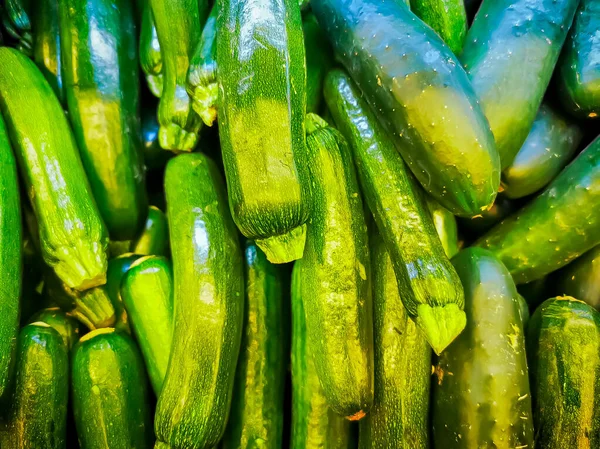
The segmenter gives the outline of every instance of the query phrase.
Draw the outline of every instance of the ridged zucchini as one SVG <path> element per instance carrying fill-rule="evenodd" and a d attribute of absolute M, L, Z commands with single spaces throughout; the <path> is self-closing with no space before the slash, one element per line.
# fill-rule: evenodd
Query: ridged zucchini
<path fill-rule="evenodd" d="M 161 96 L 163 87 L 162 58 L 160 46 L 150 4 L 146 3 L 143 8 L 139 41 L 139 60 L 141 68 L 145 75 L 147 85 L 151 93 L 158 98 Z"/>
<path fill-rule="evenodd" d="M 306 94 L 307 98 L 306 107 L 307 112 L 319 114 L 323 98 L 323 84 L 325 76 L 334 62 L 333 52 L 326 35 L 319 25 L 313 13 L 307 13 L 303 19 L 303 27 L 307 70 L 306 81 Z"/>
<path fill-rule="evenodd" d="M 107 281 L 105 289 L 115 310 L 115 323 L 111 326 L 118 330 L 131 333 L 128 314 L 124 306 L 121 294 L 121 287 L 123 279 L 134 262 L 142 256 L 128 252 L 109 260 L 107 274 Z"/>
<path fill-rule="evenodd" d="M 574 297 L 585 302 L 596 309 L 600 309 L 600 245 L 595 247 L 578 258 L 552 276 L 555 279 L 556 285 L 553 289 L 557 294 Z"/>
<path fill-rule="evenodd" d="M 467 16 L 463 0 L 410 0 L 410 7 L 413 12 L 436 32 L 448 46 L 455 55 L 459 55 L 462 49 L 465 39 L 467 31 Z"/>
<path fill-rule="evenodd" d="M 142 255 L 150 255 L 163 256 L 167 255 L 168 249 L 168 225 L 166 215 L 158 208 L 150 205 L 144 227 L 131 243 L 130 251 L 135 254 Z"/>
<path fill-rule="evenodd" d="M 60 102 L 64 104 L 65 100 L 63 84 L 60 42 L 59 17 L 59 0 L 40 0 L 36 2 L 36 9 L 32 17 L 32 31 L 34 36 L 33 43 L 33 59 L 36 63 L 52 87 Z"/>
<path fill-rule="evenodd" d="M 42 310 L 33 315 L 29 320 L 29 323 L 33 323 L 40 322 L 48 325 L 58 332 L 62 338 L 66 348 L 70 350 L 79 339 L 80 335 L 80 328 L 79 323 L 75 318 L 68 315 L 58 307 L 50 307 Z"/>

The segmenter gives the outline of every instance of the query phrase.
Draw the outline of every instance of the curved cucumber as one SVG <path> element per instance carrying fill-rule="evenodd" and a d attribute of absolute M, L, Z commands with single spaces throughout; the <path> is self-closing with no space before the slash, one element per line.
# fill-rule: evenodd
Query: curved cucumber
<path fill-rule="evenodd" d="M 109 260 L 107 272 L 107 281 L 105 289 L 115 310 L 116 321 L 113 327 L 120 331 L 131 332 L 128 315 L 123 303 L 121 295 L 121 289 L 122 281 L 132 264 L 140 258 L 140 255 L 129 253 L 125 253 Z"/>
<path fill-rule="evenodd" d="M 561 295 L 571 296 L 583 301 L 596 309 L 600 309 L 600 245 L 598 245 L 575 260 L 552 276 L 556 281 L 555 292 Z"/>
<path fill-rule="evenodd" d="M 161 96 L 163 87 L 162 58 L 160 46 L 150 4 L 146 3 L 143 8 L 139 41 L 139 55 L 140 65 L 145 75 L 147 85 L 151 93 L 158 98 Z"/>
<path fill-rule="evenodd" d="M 34 35 L 33 44 L 33 59 L 40 69 L 53 89 L 60 102 L 64 104 L 65 100 L 63 85 L 63 77 L 61 72 L 62 68 L 60 42 L 59 15 L 59 0 L 41 0 L 36 2 L 36 10 L 32 18 L 32 31 Z"/>
<path fill-rule="evenodd" d="M 323 85 L 325 76 L 334 62 L 333 50 L 327 40 L 327 36 L 319 25 L 313 13 L 307 13 L 303 19 L 303 25 L 305 48 L 307 70 L 306 83 L 306 94 L 307 98 L 306 109 L 308 113 L 320 113 L 321 105 L 323 97 Z"/>
<path fill-rule="evenodd" d="M 79 323 L 75 318 L 68 315 L 58 307 L 50 307 L 42 310 L 33 315 L 29 320 L 29 323 L 41 322 L 48 325 L 58 332 L 62 338 L 66 348 L 70 351 L 74 344 L 79 340 L 80 328 Z"/>
<path fill-rule="evenodd" d="M 464 0 L 410 0 L 410 7 L 413 12 L 436 32 L 448 46 L 454 54 L 459 55 L 462 49 L 465 39 L 467 31 L 467 17 Z"/>
<path fill-rule="evenodd" d="M 135 254 L 142 255 L 150 255 L 163 256 L 167 255 L 168 249 L 168 225 L 166 215 L 158 208 L 154 206 L 150 206 L 144 227 L 141 231 L 131 243 L 130 251 Z"/>

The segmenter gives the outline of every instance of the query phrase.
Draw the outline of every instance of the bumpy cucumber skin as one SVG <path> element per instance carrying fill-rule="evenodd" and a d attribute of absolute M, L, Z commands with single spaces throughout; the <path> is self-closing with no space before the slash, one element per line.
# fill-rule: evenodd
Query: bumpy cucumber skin
<path fill-rule="evenodd" d="M 598 38 L 598 31 L 600 27 L 600 3 L 596 0 L 581 0 L 580 4 L 559 61 L 557 80 L 558 80 L 560 97 L 565 108 L 578 117 L 597 118 L 600 113 L 600 42 Z"/>
<path fill-rule="evenodd" d="M 327 36 L 319 25 L 313 13 L 307 13 L 303 19 L 303 26 L 307 69 L 306 88 L 307 101 L 306 106 L 307 112 L 319 114 L 323 98 L 323 84 L 325 76 L 334 62 L 333 52 L 331 46 L 327 40 Z"/>
<path fill-rule="evenodd" d="M 202 153 L 178 155 L 167 164 L 165 181 L 174 277 L 174 332 L 169 366 L 158 402 L 155 419 L 156 449 L 194 449 L 211 448 L 221 439 L 227 423 L 243 326 L 244 288 L 243 257 L 239 246 L 238 235 L 227 206 L 225 189 L 216 164 Z"/>
<path fill-rule="evenodd" d="M 437 376 L 433 383 L 433 438 L 435 447 L 447 449 L 495 448 L 504 449 L 533 447 L 532 407 L 525 349 L 525 341 L 518 294 L 508 271 L 493 254 L 480 248 L 467 248 L 454 257 L 453 261 L 465 289 L 465 310 L 467 314 L 467 325 L 464 331 L 440 356 L 435 372 Z"/>
<path fill-rule="evenodd" d="M 401 298 L 411 318 L 415 320 L 436 352 L 440 352 L 458 335 L 465 325 L 465 316 L 462 310 L 464 301 L 462 287 L 455 271 L 444 251 L 420 188 L 412 177 L 390 139 L 368 107 L 347 74 L 334 69 L 327 75 L 325 83 L 325 99 L 338 127 L 346 137 L 352 148 L 365 198 L 390 252 L 401 291 Z M 437 320 L 424 321 L 429 310 L 436 310 L 439 315 Z"/>
<path fill-rule="evenodd" d="M 292 386 L 292 415 L 290 449 L 305 449 L 309 448 L 330 449 L 348 449 L 352 447 L 350 422 L 329 408 L 314 365 L 313 358 L 314 352 L 311 348 L 307 334 L 301 284 L 301 273 L 303 261 L 299 260 L 295 263 L 292 273 L 291 293 L 292 311 L 292 341 L 291 364 Z"/>
<path fill-rule="evenodd" d="M 459 55 L 462 49 L 465 39 L 467 31 L 467 16 L 463 0 L 410 0 L 410 7 L 413 12 L 436 32 L 448 46 L 455 55 Z"/>
<path fill-rule="evenodd" d="M 284 384 L 286 371 L 285 354 L 284 321 L 282 311 L 283 295 L 282 268 L 269 263 L 263 252 L 252 242 L 247 242 L 245 252 L 246 296 L 244 330 L 237 367 L 233 399 L 227 427 L 221 445 L 221 449 L 250 449 L 259 445 L 264 449 L 281 449 L 282 439 L 284 412 Z"/>
<path fill-rule="evenodd" d="M 509 166 L 526 139 L 541 103 L 573 19 L 579 0 L 484 0 L 468 33 L 460 59 L 466 69 L 493 132 L 503 169 Z"/>
<path fill-rule="evenodd" d="M 104 283 L 106 270 L 106 250 L 108 242 L 107 232 L 94 201 L 69 125 L 53 90 L 33 62 L 16 50 L 3 47 L 0 51 L 0 59 L 4 62 L 0 68 L 0 105 L 15 154 L 38 222 L 43 256 L 46 263 L 55 269 L 58 275 L 69 287 L 84 290 Z"/>
<path fill-rule="evenodd" d="M 426 200 L 428 209 L 432 217 L 434 226 L 441 242 L 445 253 L 448 258 L 451 258 L 459 252 L 458 232 L 456 220 L 455 216 L 449 211 L 428 195 L 427 194 Z"/>
<path fill-rule="evenodd" d="M 506 265 L 517 284 L 533 281 L 563 266 L 590 249 L 600 243 L 600 172 L 600 137 L 593 142 L 568 166 L 559 175 L 542 193 L 526 206 L 513 215 L 496 226 L 478 240 L 475 245 L 491 250 Z"/>
<path fill-rule="evenodd" d="M 600 327 L 600 315 L 596 310 L 583 302 L 570 297 L 558 297 L 549 299 L 537 308 L 530 321 L 527 336 L 527 351 L 530 363 L 530 372 L 534 405 L 534 423 L 536 430 L 536 447 L 547 449 L 582 448 L 596 448 L 600 443 Z"/>
<path fill-rule="evenodd" d="M 41 322 L 48 325 L 58 332 L 62 338 L 66 348 L 70 350 L 80 337 L 80 330 L 79 323 L 75 318 L 68 315 L 58 307 L 51 307 L 42 310 L 33 315 L 29 320 L 29 323 Z"/>
<path fill-rule="evenodd" d="M 583 301 L 596 309 L 600 309 L 600 244 L 584 254 L 557 272 L 552 276 L 556 281 L 556 285 L 553 289 L 555 293 L 562 295 L 571 296 Z"/>
<path fill-rule="evenodd" d="M 59 17 L 59 0 L 41 0 L 36 2 L 36 10 L 32 18 L 32 31 L 34 35 L 33 44 L 33 59 L 36 63 L 52 87 L 60 102 L 64 104 L 65 100 L 63 84 L 60 42 Z"/>
<path fill-rule="evenodd" d="M 166 215 L 158 208 L 150 205 L 144 227 L 131 243 L 130 251 L 135 254 L 142 255 L 147 255 L 166 256 L 168 251 L 168 225 Z"/>
<path fill-rule="evenodd" d="M 163 87 L 162 58 L 160 46 L 150 4 L 146 3 L 143 7 L 139 43 L 139 58 L 140 66 L 145 75 L 147 85 L 151 93 L 160 99 Z"/>
<path fill-rule="evenodd" d="M 431 348 L 421 332 L 408 315 L 402 303 L 392 263 L 382 238 L 376 233 L 371 233 L 370 246 L 372 251 L 375 363 L 375 399 L 373 407 L 367 416 L 359 422 L 359 449 L 429 449 L 429 408 L 431 365 Z"/>
<path fill-rule="evenodd" d="M 379 118 L 393 134 L 395 144 L 415 176 L 427 191 L 446 208 L 456 215 L 473 216 L 490 207 L 496 195 L 500 180 L 500 162 L 489 126 L 477 101 L 466 74 L 453 54 L 437 35 L 399 1 L 366 0 L 359 2 L 343 0 L 312 0 L 311 6 L 320 23 L 326 31 L 339 57 Z"/>
<path fill-rule="evenodd" d="M 543 103 L 540 108 L 527 138 L 511 164 L 502 172 L 502 182 L 505 195 L 509 198 L 521 198 L 537 191 L 545 186 L 568 164 L 575 153 L 583 136 L 583 132 L 580 126 L 557 111 L 553 110 L 549 105 Z"/>

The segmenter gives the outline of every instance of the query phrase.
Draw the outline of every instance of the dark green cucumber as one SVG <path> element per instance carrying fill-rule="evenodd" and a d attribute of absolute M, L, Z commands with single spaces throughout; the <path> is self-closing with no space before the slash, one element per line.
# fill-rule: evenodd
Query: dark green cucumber
<path fill-rule="evenodd" d="M 600 315 L 594 308 L 572 297 L 558 297 L 549 299 L 536 309 L 529 323 L 527 337 L 530 372 L 534 406 L 534 424 L 536 431 L 536 447 L 547 449 L 582 448 L 595 448 L 600 446 Z"/>
<path fill-rule="evenodd" d="M 489 249 L 499 257 L 509 270 L 517 284 L 533 281 L 563 266 L 600 243 L 600 137 L 598 137 L 568 166 L 564 169 L 540 195 L 516 213 L 496 226 L 477 241 L 476 245 Z"/>
<path fill-rule="evenodd" d="M 306 159 L 304 118 L 306 106 L 305 80 L 306 68 L 301 16 L 297 0 L 266 0 L 259 2 L 249 2 L 245 0 L 220 0 L 217 30 L 217 61 L 219 73 L 219 132 L 232 216 L 241 233 L 255 241 L 272 263 L 285 263 L 302 257 L 305 241 L 305 223 L 308 218 L 310 205 L 310 190 Z"/>
<path fill-rule="evenodd" d="M 107 263 L 106 254 L 108 235 L 95 203 L 68 123 L 60 105 L 51 87 L 33 62 L 15 50 L 3 47 L 0 52 L 0 106 L 27 191 L 38 222 L 42 252 L 45 261 L 69 287 L 84 290 L 104 283 Z"/>
<path fill-rule="evenodd" d="M 503 449 L 533 448 L 533 429 L 531 399 L 526 357 L 524 332 L 518 295 L 513 281 L 508 271 L 493 254 L 480 248 L 467 248 L 458 254 L 453 261 L 465 289 L 465 310 L 467 314 L 467 325 L 464 331 L 439 358 L 435 371 L 437 379 L 433 383 L 433 438 L 435 448 L 454 449 L 493 448 Z"/>
<path fill-rule="evenodd" d="M 220 448 L 225 449 L 250 449 L 258 445 L 264 449 L 280 449 L 282 445 L 284 414 L 284 385 L 286 370 L 284 327 L 282 308 L 283 301 L 282 268 L 269 263 L 263 252 L 253 242 L 247 242 L 245 250 L 246 296 L 244 330 L 237 367 L 233 399 L 227 427 Z"/>
<path fill-rule="evenodd" d="M 410 317 L 417 323 L 436 352 L 440 353 L 465 327 L 465 315 L 462 310 L 464 300 L 460 280 L 444 251 L 422 193 L 390 139 L 364 101 L 347 74 L 335 69 L 328 74 L 325 83 L 325 99 L 337 125 L 349 142 L 353 152 L 365 198 L 389 250 L 401 291 L 400 295 Z"/>
<path fill-rule="evenodd" d="M 58 332 L 62 338 L 66 348 L 70 350 L 79 339 L 80 335 L 80 329 L 79 322 L 73 317 L 69 316 L 61 309 L 57 307 L 51 307 L 42 310 L 33 315 L 29 320 L 30 323 L 42 322 L 48 325 Z"/>
<path fill-rule="evenodd" d="M 81 449 L 138 449 L 151 449 L 153 440 L 152 429 L 151 408 L 148 395 L 147 379 L 142 359 L 138 349 L 130 336 L 110 328 L 94 330 L 83 336 L 73 348 L 71 369 L 72 395 L 73 409 L 79 442 Z"/>
<path fill-rule="evenodd" d="M 162 150 L 158 141 L 159 126 L 155 108 L 145 108 L 142 112 L 142 134 L 144 161 L 147 171 L 162 171 L 168 161 L 174 154 L 174 153 Z"/>
<path fill-rule="evenodd" d="M 546 186 L 571 160 L 576 151 L 583 136 L 583 132 L 580 126 L 557 111 L 553 110 L 549 105 L 542 103 L 530 132 L 526 140 L 513 161 L 502 173 L 502 182 L 505 195 L 509 198 L 520 198 L 533 193 Z"/>
<path fill-rule="evenodd" d="M 122 300 L 144 359 L 151 384 L 157 397 L 160 393 L 168 365 L 172 340 L 173 326 L 173 283 L 171 262 L 164 257 L 148 256 L 135 261 L 124 276 L 120 289 Z"/>
<path fill-rule="evenodd" d="M 458 230 L 455 216 L 449 211 L 428 195 L 427 194 L 426 200 L 428 209 L 432 217 L 434 226 L 438 235 L 445 253 L 448 258 L 451 258 L 459 252 Z"/>
<path fill-rule="evenodd" d="M 600 245 L 595 247 L 578 258 L 552 276 L 555 279 L 556 285 L 553 289 L 556 293 L 574 297 L 585 302 L 596 309 L 600 309 Z"/>
<path fill-rule="evenodd" d="M 463 0 L 410 0 L 410 7 L 413 12 L 436 32 L 448 46 L 455 55 L 459 55 L 462 49 L 465 39 L 467 31 L 467 16 L 465 6 Z"/>
<path fill-rule="evenodd" d="M 119 330 L 129 333 L 131 332 L 128 315 L 123 303 L 121 295 L 121 287 L 123 279 L 133 263 L 140 259 L 140 255 L 127 252 L 119 256 L 113 258 L 109 260 L 107 272 L 107 282 L 105 288 L 115 310 L 116 323 L 112 326 Z"/>
<path fill-rule="evenodd" d="M 311 448 L 328 449 L 351 449 L 351 423 L 346 419 L 335 413 L 328 405 L 314 365 L 313 358 L 314 353 L 311 349 L 307 334 L 300 275 L 302 260 L 295 262 L 292 274 L 291 292 L 292 310 L 292 340 L 291 363 L 292 387 L 292 415 L 290 449 L 307 449 Z"/>
<path fill-rule="evenodd" d="M 557 75 L 560 96 L 563 104 L 570 112 L 579 117 L 597 118 L 600 113 L 600 42 L 596 34 L 600 28 L 600 3 L 596 0 L 581 0 L 580 4 L 559 61 Z"/>
<path fill-rule="evenodd" d="M 503 193 L 499 193 L 496 198 L 493 205 L 489 210 L 485 211 L 478 215 L 470 218 L 460 218 L 458 219 L 460 226 L 470 232 L 468 236 L 477 237 L 485 232 L 517 210 L 518 208 L 514 201 L 507 198 Z"/>
<path fill-rule="evenodd" d="M 36 2 L 36 10 L 33 15 L 32 20 L 32 29 L 34 37 L 33 44 L 33 58 L 36 63 L 50 84 L 61 103 L 65 104 L 65 99 L 61 72 L 62 68 L 60 42 L 59 17 L 59 0 L 41 0 Z"/>
<path fill-rule="evenodd" d="M 141 68 L 145 75 L 147 85 L 151 93 L 158 98 L 161 96 L 163 87 L 162 58 L 160 46 L 150 4 L 146 2 L 142 13 L 141 28 L 139 42 L 139 58 Z"/>
<path fill-rule="evenodd" d="M 367 413 L 373 402 L 373 360 L 372 301 L 370 285 L 370 263 L 366 222 L 359 188 L 349 148 L 340 133 L 314 114 L 308 114 L 306 119 L 308 156 L 307 160 L 312 180 L 312 215 L 307 227 L 307 238 L 300 275 L 302 289 L 301 293 L 306 313 L 306 326 L 315 366 L 329 405 L 336 413 L 357 421 Z"/>
<path fill-rule="evenodd" d="M 382 238 L 376 233 L 371 233 L 370 243 L 373 265 L 373 289 L 375 360 L 375 402 L 369 414 L 360 422 L 359 449 L 429 449 L 429 408 L 431 365 L 431 348 L 419 329 L 409 317 L 402 303 L 392 263 Z"/>
<path fill-rule="evenodd" d="M 135 254 L 142 255 L 150 255 L 163 256 L 167 255 L 168 249 L 168 225 L 166 215 L 158 208 L 154 206 L 150 206 L 144 227 L 134 240 L 131 243 L 130 251 Z"/>
<path fill-rule="evenodd" d="M 217 116 L 218 85 L 216 76 L 217 72 L 216 53 L 217 43 L 216 36 L 218 8 L 216 1 L 202 30 L 200 39 L 192 57 L 190 63 L 187 76 L 187 90 L 193 101 L 193 108 L 207 126 L 212 126 Z"/>
<path fill-rule="evenodd" d="M 303 17 L 303 25 L 305 48 L 307 70 L 306 81 L 306 94 L 307 98 L 306 107 L 307 112 L 319 114 L 320 112 L 323 96 L 323 84 L 325 76 L 333 64 L 334 60 L 333 53 L 331 46 L 327 40 L 327 36 L 323 31 L 319 25 L 314 14 L 310 13 Z"/>
<path fill-rule="evenodd" d="M 310 5 L 317 18 L 326 31 L 339 57 L 381 121 L 393 135 L 394 142 L 413 173 L 426 190 L 442 205 L 456 215 L 473 216 L 491 207 L 500 183 L 500 164 L 493 137 L 467 76 L 456 58 L 440 38 L 400 1 L 365 0 L 358 2 L 343 0 L 313 0 Z"/>
<path fill-rule="evenodd" d="M 69 386 L 69 361 L 67 347 L 58 332 L 47 324 L 41 322 L 37 322 L 26 326 L 19 332 L 15 384 L 9 414 L 6 433 L 0 437 L 0 446 L 4 449 L 65 449 L 67 434 L 67 410 Z"/>
<path fill-rule="evenodd" d="M 228 209 L 225 188 L 216 163 L 200 153 L 178 155 L 167 164 L 165 182 L 174 278 L 174 330 L 170 361 L 162 390 L 158 401 L 155 419 L 156 449 L 194 449 L 211 448 L 221 439 L 227 423 L 243 326 L 244 292 L 243 259 L 235 226 Z"/>
<path fill-rule="evenodd" d="M 579 0 L 484 0 L 468 33 L 460 60 L 466 69 L 493 132 L 503 169 L 510 165 L 526 139 L 541 103 L 573 19 Z"/>

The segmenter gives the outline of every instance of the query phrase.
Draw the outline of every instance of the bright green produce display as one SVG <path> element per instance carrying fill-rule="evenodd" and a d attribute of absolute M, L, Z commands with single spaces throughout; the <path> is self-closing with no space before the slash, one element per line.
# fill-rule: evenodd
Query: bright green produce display
<path fill-rule="evenodd" d="M 29 323 L 45 323 L 57 331 L 62 338 L 66 348 L 70 350 L 80 337 L 80 328 L 79 323 L 75 318 L 68 315 L 58 307 L 51 307 L 39 311 L 29 319 Z"/>
<path fill-rule="evenodd" d="M 517 291 L 508 271 L 493 254 L 480 248 L 467 248 L 452 259 L 465 289 L 465 310 L 467 314 L 467 325 L 464 331 L 442 354 L 435 369 L 432 401 L 434 447 L 448 449 L 497 448 L 501 449 L 532 448 L 534 435 L 530 388 L 527 372 L 524 331 Z"/>
<path fill-rule="evenodd" d="M 133 262 L 124 276 L 121 286 L 120 292 L 130 323 L 143 356 L 150 381 L 156 395 L 160 393 L 168 366 L 173 330 L 173 279 L 171 263 L 167 258 L 155 256 L 146 256 Z"/>
<path fill-rule="evenodd" d="M 142 255 L 150 255 L 163 256 L 167 255 L 168 249 L 168 225 L 166 215 L 158 208 L 150 205 L 144 227 L 131 243 L 130 251 L 135 254 Z"/>
<path fill-rule="evenodd" d="M 467 16 L 463 0 L 410 0 L 410 7 L 413 12 L 436 32 L 448 46 L 454 54 L 459 55 L 462 49 L 465 39 L 467 31 Z"/>
<path fill-rule="evenodd" d="M 465 327 L 465 315 L 462 310 L 464 298 L 460 281 L 446 254 L 435 227 L 423 195 L 390 139 L 368 107 L 347 75 L 341 71 L 335 70 L 328 74 L 325 83 L 325 98 L 336 123 L 352 147 L 364 196 L 390 253 L 401 292 L 400 297 L 410 316 L 416 322 L 435 351 L 439 354 Z M 346 249 L 342 245 L 341 252 L 345 253 Z"/>
<path fill-rule="evenodd" d="M 121 285 L 123 279 L 133 263 L 138 260 L 141 256 L 136 254 L 129 253 L 125 253 L 109 260 L 107 274 L 107 281 L 105 289 L 115 310 L 115 323 L 111 326 L 118 330 L 129 333 L 131 332 L 128 315 L 123 303 L 121 292 Z"/>
<path fill-rule="evenodd" d="M 155 419 L 156 449 L 197 449 L 213 447 L 222 437 L 228 417 L 243 326 L 244 290 L 243 256 L 239 246 L 238 235 L 228 209 L 224 186 L 218 169 L 214 162 L 201 153 L 178 155 L 167 164 L 165 181 L 174 277 L 174 332 L 169 366 L 158 402 Z"/>
<path fill-rule="evenodd" d="M 360 2 L 341 0 L 312 0 L 311 7 L 332 42 L 337 54 L 373 109 L 377 112 L 380 120 L 392 133 L 397 147 L 415 176 L 428 192 L 445 207 L 456 215 L 474 216 L 491 207 L 500 183 L 500 163 L 491 132 L 466 75 L 455 56 L 434 32 L 398 1 L 364 0 Z"/>
<path fill-rule="evenodd" d="M 415 324 L 409 317 L 402 303 L 392 263 L 383 240 L 379 235 L 372 233 L 370 242 L 373 266 L 373 283 L 375 363 L 375 399 L 373 407 L 364 419 L 360 421 L 359 449 L 429 449 L 429 410 L 431 363 L 431 349 L 423 335 Z"/>
<path fill-rule="evenodd" d="M 163 87 L 163 79 L 162 66 L 163 62 L 162 58 L 161 51 L 150 3 L 146 3 L 143 8 L 140 28 L 141 28 L 139 40 L 139 60 L 140 66 L 145 75 L 147 85 L 151 93 L 155 96 L 160 98 Z"/>
<path fill-rule="evenodd" d="M 467 35 L 460 59 L 466 70 L 493 132 L 503 169 L 509 166 L 525 141 L 534 121 L 573 19 L 579 0 L 484 0 Z"/>
<path fill-rule="evenodd" d="M 321 28 L 313 14 L 309 13 L 303 19 L 303 26 L 307 69 L 306 88 L 306 93 L 307 99 L 306 108 L 307 112 L 319 114 L 323 97 L 323 84 L 325 76 L 334 62 L 332 49 L 330 45 L 327 41 L 327 36 Z"/>
<path fill-rule="evenodd" d="M 94 201 L 68 122 L 51 87 L 33 62 L 15 50 L 3 47 L 0 54 L 0 106 L 23 179 L 38 222 L 42 252 L 45 261 L 71 289 L 85 290 L 104 283 L 107 265 L 106 252 L 108 237 L 106 230 Z"/>
<path fill-rule="evenodd" d="M 564 267 L 553 276 L 556 284 L 553 288 L 554 292 L 561 295 L 571 296 L 583 301 L 596 309 L 600 309 L 600 245 L 595 247 Z"/>
<path fill-rule="evenodd" d="M 509 218 L 500 223 L 477 241 L 476 245 L 491 250 L 506 265 L 517 284 L 533 281 L 565 265 L 593 247 L 600 243 L 600 137 L 593 142 L 534 200 Z"/>
<path fill-rule="evenodd" d="M 219 74 L 219 133 L 232 216 L 242 234 L 255 241 L 272 263 L 285 263 L 302 257 L 305 241 L 306 223 L 310 206 L 304 119 L 306 108 L 306 67 L 301 16 L 297 0 L 265 0 L 261 2 L 248 2 L 244 0 L 218 0 L 220 10 L 217 27 L 217 59 Z"/>
<path fill-rule="evenodd" d="M 530 132 L 527 138 L 511 164 L 502 172 L 502 182 L 505 195 L 509 198 L 520 198 L 533 193 L 544 187 L 569 163 L 576 151 L 583 136 L 581 127 L 543 102 L 539 110 Z"/>
<path fill-rule="evenodd" d="M 60 42 L 59 17 L 59 0 L 40 0 L 36 2 L 36 10 L 32 17 L 32 30 L 35 37 L 33 41 L 33 59 L 36 63 L 50 84 L 61 103 L 65 103 L 65 98 L 63 88 L 63 77 L 61 72 L 62 68 Z"/>
<path fill-rule="evenodd" d="M 527 343 L 534 408 L 534 424 L 536 431 L 536 447 L 547 449 L 582 448 L 597 448 L 600 444 L 600 316 L 596 310 L 583 302 L 571 297 L 555 297 L 547 300 L 538 308 L 531 318 L 528 329 Z"/>

